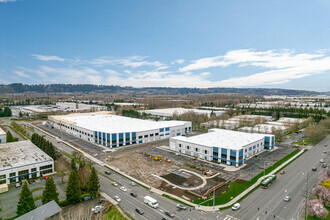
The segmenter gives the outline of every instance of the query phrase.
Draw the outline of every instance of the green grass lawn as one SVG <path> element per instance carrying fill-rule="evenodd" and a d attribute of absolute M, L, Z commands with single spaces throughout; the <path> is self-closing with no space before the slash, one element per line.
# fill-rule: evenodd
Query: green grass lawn
<path fill-rule="evenodd" d="M 127 220 L 118 210 L 115 206 L 112 206 L 111 210 L 105 214 L 102 218 L 102 220 Z"/>
<path fill-rule="evenodd" d="M 304 144 L 303 141 L 297 142 L 292 142 L 292 144 L 301 145 L 299 146 L 305 145 L 305 146 L 310 144 L 311 142 L 309 138 L 305 138 L 304 140 Z"/>
<path fill-rule="evenodd" d="M 230 182 L 230 186 L 229 190 L 225 193 L 221 195 L 215 197 L 215 205 L 220 205 L 225 204 L 230 201 L 237 196 L 247 189 L 255 183 L 256 183 L 258 179 L 264 175 L 263 171 L 249 181 L 244 184 L 242 184 L 234 182 Z M 265 174 L 267 175 L 268 174 L 288 160 L 295 155 L 301 151 L 297 149 L 295 150 L 278 161 L 270 167 L 265 170 Z M 201 198 L 198 198 L 193 201 L 193 203 L 198 204 L 199 204 L 205 201 L 205 200 Z M 212 206 L 213 204 L 213 200 L 209 200 L 209 201 L 202 204 L 204 206 Z"/>

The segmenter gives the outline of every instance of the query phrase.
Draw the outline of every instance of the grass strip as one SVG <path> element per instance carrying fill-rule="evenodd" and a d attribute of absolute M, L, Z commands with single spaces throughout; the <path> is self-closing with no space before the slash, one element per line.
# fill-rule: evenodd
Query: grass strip
<path fill-rule="evenodd" d="M 43 189 L 43 187 L 38 187 L 30 190 L 32 191 L 30 192 L 33 192 Z"/>
<path fill-rule="evenodd" d="M 189 207 L 194 207 L 178 199 L 174 198 L 171 197 L 171 196 L 164 194 L 161 195 L 172 200 L 176 202 L 180 203 Z"/>
<path fill-rule="evenodd" d="M 42 199 L 42 195 L 38 196 L 33 198 L 35 202 L 36 201 Z"/>
<path fill-rule="evenodd" d="M 243 192 L 251 186 L 256 183 L 258 179 L 264 176 L 264 172 L 261 172 L 249 181 L 244 184 L 242 184 L 234 182 L 230 182 L 230 186 L 229 190 L 225 193 L 221 195 L 215 197 L 215 205 L 220 205 L 225 204 L 229 202 L 234 198 Z M 278 161 L 272 166 L 267 168 L 265 171 L 265 175 L 267 175 L 268 174 L 281 165 L 295 155 L 301 151 L 297 149 L 295 150 Z M 198 198 L 193 201 L 195 204 L 199 204 L 205 201 L 205 200 L 201 198 Z M 208 201 L 202 204 L 204 206 L 212 206 L 213 204 L 213 200 Z"/>

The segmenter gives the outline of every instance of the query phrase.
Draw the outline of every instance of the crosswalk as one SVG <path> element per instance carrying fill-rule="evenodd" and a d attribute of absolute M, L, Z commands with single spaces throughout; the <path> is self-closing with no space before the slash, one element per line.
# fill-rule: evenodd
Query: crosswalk
<path fill-rule="evenodd" d="M 225 220 L 240 220 L 237 218 L 233 217 L 229 215 L 223 216 L 220 217 L 220 215 L 216 217 L 218 218 L 216 219 Z"/>

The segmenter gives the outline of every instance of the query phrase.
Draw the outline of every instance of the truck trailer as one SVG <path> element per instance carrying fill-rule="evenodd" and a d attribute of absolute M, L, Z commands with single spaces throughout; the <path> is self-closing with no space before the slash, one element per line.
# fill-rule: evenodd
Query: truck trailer
<path fill-rule="evenodd" d="M 269 184 L 270 186 L 275 180 L 276 182 L 276 175 L 271 175 L 265 179 L 261 182 L 261 187 L 264 188 L 268 188 Z"/>

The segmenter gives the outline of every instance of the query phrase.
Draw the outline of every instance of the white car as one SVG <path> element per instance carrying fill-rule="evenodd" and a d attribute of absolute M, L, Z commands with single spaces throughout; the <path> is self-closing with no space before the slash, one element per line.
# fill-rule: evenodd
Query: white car
<path fill-rule="evenodd" d="M 284 201 L 288 202 L 292 199 L 288 196 L 285 196 L 284 199 Z"/>
<path fill-rule="evenodd" d="M 130 182 L 130 185 L 135 186 L 137 184 L 134 182 Z"/>
<path fill-rule="evenodd" d="M 116 187 L 119 185 L 115 182 L 113 182 L 112 185 Z"/>
<path fill-rule="evenodd" d="M 320 159 L 320 163 L 324 163 L 324 159 Z"/>
<path fill-rule="evenodd" d="M 234 211 L 239 209 L 240 208 L 240 204 L 238 203 L 237 203 L 232 206 L 232 210 L 234 210 Z"/>
<path fill-rule="evenodd" d="M 122 200 L 118 197 L 120 196 L 114 196 L 114 199 L 118 202 L 120 202 Z"/>
<path fill-rule="evenodd" d="M 120 190 L 122 190 L 124 192 L 128 191 L 127 190 L 123 185 L 121 188 L 120 186 Z"/>

